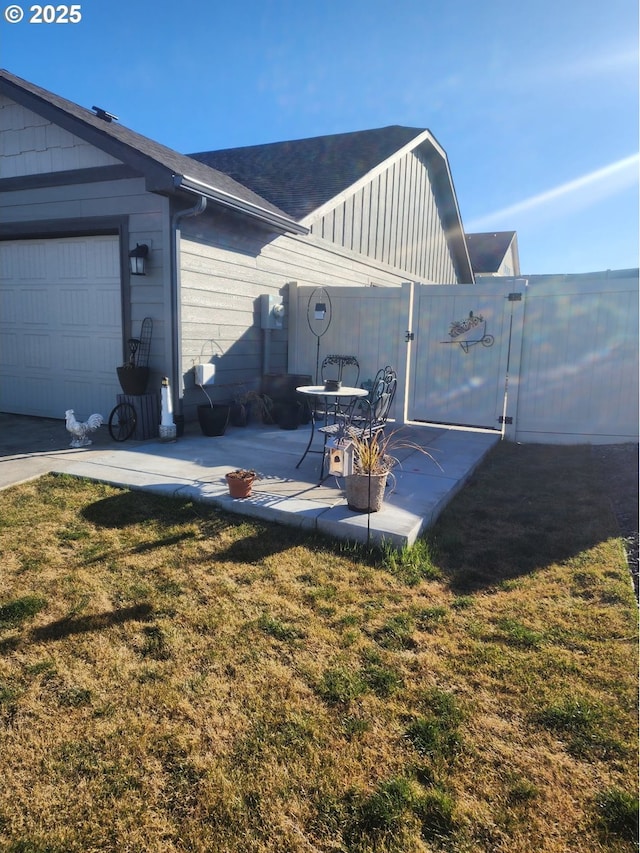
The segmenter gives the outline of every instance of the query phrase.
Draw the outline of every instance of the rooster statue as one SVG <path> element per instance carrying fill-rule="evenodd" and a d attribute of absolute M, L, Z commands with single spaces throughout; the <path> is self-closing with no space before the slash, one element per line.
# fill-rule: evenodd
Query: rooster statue
<path fill-rule="evenodd" d="M 69 447 L 76 448 L 92 445 L 92 441 L 88 437 L 88 433 L 95 431 L 103 424 L 104 418 L 99 414 L 93 414 L 84 422 L 78 422 L 74 415 L 74 411 L 70 409 L 65 412 L 66 429 L 73 437 Z"/>

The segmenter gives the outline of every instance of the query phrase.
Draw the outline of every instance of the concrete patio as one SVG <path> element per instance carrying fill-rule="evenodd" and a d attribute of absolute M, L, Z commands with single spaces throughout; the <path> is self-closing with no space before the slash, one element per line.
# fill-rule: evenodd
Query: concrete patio
<path fill-rule="evenodd" d="M 224 437 L 202 437 L 197 424 L 188 424 L 184 435 L 172 443 L 157 440 L 116 442 L 111 439 L 105 425 L 92 435 L 93 446 L 73 450 L 63 421 L 0 414 L 0 489 L 53 472 L 85 477 L 132 489 L 138 489 L 211 503 L 227 511 L 310 530 L 346 540 L 377 543 L 384 540 L 399 546 L 413 543 L 433 522 L 499 438 L 497 433 L 418 425 L 402 427 L 402 437 L 421 445 L 431 456 L 407 448 L 395 454 L 401 461 L 386 492 L 383 510 L 370 514 L 349 511 L 340 480 L 331 476 L 318 485 L 321 456 L 311 452 L 297 470 L 296 466 L 309 438 L 309 426 L 290 431 L 271 426 L 229 427 Z M 229 498 L 224 473 L 235 468 L 253 468 L 260 474 L 250 498 L 239 500 Z M 315 436 L 314 448 L 322 447 L 320 436 Z"/>

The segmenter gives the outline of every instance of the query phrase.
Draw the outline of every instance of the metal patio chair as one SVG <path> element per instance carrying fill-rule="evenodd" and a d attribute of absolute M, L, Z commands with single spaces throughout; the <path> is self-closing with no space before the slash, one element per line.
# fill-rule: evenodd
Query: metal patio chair
<path fill-rule="evenodd" d="M 320 371 L 321 381 L 323 385 L 332 380 L 349 387 L 358 387 L 358 383 L 360 374 L 360 366 L 357 357 L 353 355 L 330 354 L 325 357 L 322 362 Z M 326 418 L 329 413 L 326 407 L 321 409 L 322 404 L 317 403 L 316 414 Z M 343 414 L 346 409 L 342 406 L 336 405 L 333 410 Z"/>
<path fill-rule="evenodd" d="M 337 414 L 335 423 L 320 427 L 318 431 L 324 435 L 324 450 L 329 439 L 344 438 L 369 439 L 385 428 L 397 388 L 397 376 L 395 370 L 388 365 L 378 371 L 373 381 L 371 389 L 367 397 L 356 398 L 349 405 L 345 412 Z M 323 456 L 321 479 L 324 473 L 324 463 L 325 455 Z"/>
<path fill-rule="evenodd" d="M 352 355 L 344 355 L 332 354 L 326 356 L 323 360 L 321 367 L 321 375 L 322 383 L 326 384 L 327 380 L 336 380 L 351 387 L 357 387 L 360 374 L 360 366 L 357 357 Z M 347 369 L 345 377 L 345 368 Z"/>

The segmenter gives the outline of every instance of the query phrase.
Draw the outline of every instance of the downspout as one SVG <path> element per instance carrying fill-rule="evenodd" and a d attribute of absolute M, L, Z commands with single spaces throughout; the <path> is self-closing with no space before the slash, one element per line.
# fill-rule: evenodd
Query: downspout
<path fill-rule="evenodd" d="M 181 399 L 182 384 L 180 375 L 181 365 L 181 332 L 180 287 L 181 283 L 179 262 L 180 258 L 179 223 L 183 218 L 194 217 L 202 214 L 207 206 L 207 200 L 204 196 L 200 196 L 198 203 L 193 207 L 174 212 L 171 221 L 171 360 L 171 366 L 173 401 L 173 409 L 176 414 L 182 414 Z"/>

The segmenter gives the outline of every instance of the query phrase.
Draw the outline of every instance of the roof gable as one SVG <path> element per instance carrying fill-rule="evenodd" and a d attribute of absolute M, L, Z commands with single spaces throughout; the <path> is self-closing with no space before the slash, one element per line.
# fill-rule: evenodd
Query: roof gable
<path fill-rule="evenodd" d="M 192 158 L 224 172 L 270 201 L 299 221 L 342 192 L 423 133 L 424 129 L 390 126 L 384 128 L 316 137 L 297 140 L 190 154 Z"/>
<path fill-rule="evenodd" d="M 332 208 L 343 203 L 346 198 L 354 195 L 384 171 L 398 165 L 407 153 L 413 151 L 428 162 L 441 218 L 460 281 L 474 281 L 456 196 L 446 154 L 428 130 L 398 126 L 389 127 L 276 143 L 192 154 L 193 158 L 225 172 L 271 201 L 297 220 L 311 227 Z"/>

